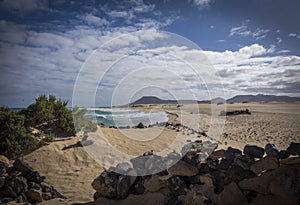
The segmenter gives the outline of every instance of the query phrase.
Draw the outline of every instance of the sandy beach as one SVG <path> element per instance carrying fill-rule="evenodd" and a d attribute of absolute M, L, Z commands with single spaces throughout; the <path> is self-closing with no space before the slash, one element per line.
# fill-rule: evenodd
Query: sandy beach
<path fill-rule="evenodd" d="M 300 142 L 300 103 L 237 103 L 227 105 L 227 110 L 234 110 L 249 109 L 252 115 L 247 115 L 227 116 L 222 134 L 218 140 L 218 149 L 222 148 L 233 147 L 243 149 L 245 144 L 249 144 L 258 145 L 263 147 L 267 143 L 272 143 L 276 145 L 279 150 L 286 149 L 291 142 Z M 91 185 L 93 179 L 104 169 L 88 154 L 86 147 L 75 146 L 79 140 L 79 136 L 71 138 L 59 139 L 47 146 L 43 147 L 24 157 L 24 159 L 31 166 L 46 177 L 46 181 L 53 185 L 59 192 L 68 198 L 63 201 L 45 201 L 44 204 L 71 204 L 77 202 L 88 202 L 93 200 L 93 195 L 94 191 Z M 153 150 L 156 154 L 170 146 L 176 137 L 185 140 L 206 139 L 197 133 L 193 133 L 183 129 L 177 130 L 156 126 L 144 129 L 129 129 L 99 128 L 96 134 L 90 134 L 90 139 L 93 139 L 97 144 L 102 142 L 96 139 L 100 129 L 106 141 L 110 143 L 116 149 L 131 155 L 136 156 L 140 155 L 147 151 Z M 181 116 L 180 108 L 172 105 L 156 105 L 133 108 L 145 111 L 150 111 L 155 108 L 163 109 L 169 113 L 170 121 L 175 122 L 183 122 L 183 125 L 192 128 L 195 126 L 195 122 L 199 122 L 198 127 L 199 132 L 209 133 L 211 116 L 210 113 L 211 105 L 205 104 L 197 105 L 183 105 L 185 114 Z M 198 109 L 201 114 L 199 119 L 199 115 L 193 112 Z M 181 117 L 186 118 L 181 121 Z"/>

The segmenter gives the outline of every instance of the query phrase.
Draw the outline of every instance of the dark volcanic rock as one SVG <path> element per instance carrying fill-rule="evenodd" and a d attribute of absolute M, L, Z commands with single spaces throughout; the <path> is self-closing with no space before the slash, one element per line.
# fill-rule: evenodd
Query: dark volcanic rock
<path fill-rule="evenodd" d="M 167 186 L 174 195 L 182 195 L 186 194 L 185 188 L 186 190 L 186 185 L 179 177 L 175 176 L 169 176 L 165 179 L 160 178 Z"/>
<path fill-rule="evenodd" d="M 277 158 L 280 159 L 285 159 L 289 157 L 290 155 L 290 153 L 286 152 L 288 151 L 282 150 L 277 154 Z"/>
<path fill-rule="evenodd" d="M 24 175 L 30 174 L 29 173 L 34 171 L 33 168 L 32 168 L 26 163 L 22 160 L 20 159 L 16 159 L 13 164 L 14 168 L 22 172 L 23 176 Z"/>
<path fill-rule="evenodd" d="M 275 157 L 277 156 L 279 152 L 278 150 L 274 144 L 268 143 L 265 147 L 265 151 L 267 155 L 268 156 Z"/>
<path fill-rule="evenodd" d="M 247 200 L 245 196 L 243 194 L 238 187 L 235 182 L 231 182 L 230 184 L 224 187 L 224 189 L 219 196 L 218 204 L 226 205 L 237 204 L 247 204 Z"/>
<path fill-rule="evenodd" d="M 104 171 L 92 182 L 92 187 L 99 193 L 104 197 L 109 198 L 116 198 L 117 196 L 117 190 L 118 180 L 117 176 L 114 172 L 110 172 Z"/>
<path fill-rule="evenodd" d="M 242 158 L 242 151 L 238 150 L 240 149 L 231 148 L 233 147 L 228 147 L 228 148 L 225 152 L 225 156 L 228 161 L 232 162 L 234 159 L 234 158 L 239 157 L 237 158 Z"/>
<path fill-rule="evenodd" d="M 264 154 L 265 150 L 262 148 L 255 145 L 246 145 L 244 148 L 244 154 L 250 155 L 256 158 L 262 158 Z"/>
<path fill-rule="evenodd" d="M 141 121 L 136 127 L 137 128 L 145 128 L 145 127 Z"/>
<path fill-rule="evenodd" d="M 21 194 L 26 192 L 28 190 L 28 186 L 26 178 L 22 177 L 17 177 L 10 180 L 5 184 L 5 188 L 9 189 L 6 191 L 11 191 L 9 190 L 10 188 L 14 191 L 12 192 L 9 193 L 11 194 L 6 193 L 8 194 L 7 196 L 15 198 Z M 17 194 L 16 195 L 16 196 L 13 195 Z"/>
<path fill-rule="evenodd" d="M 266 156 L 259 161 L 258 161 L 251 166 L 251 170 L 257 175 L 264 171 L 273 170 L 279 167 L 279 163 L 277 158 L 275 157 Z"/>
<path fill-rule="evenodd" d="M 300 143 L 294 143 L 292 142 L 287 149 L 288 150 L 286 151 L 292 155 L 299 155 L 300 153 Z"/>
<path fill-rule="evenodd" d="M 170 174 L 174 175 L 183 176 L 192 176 L 196 175 L 199 171 L 197 168 L 191 165 L 184 161 L 180 160 L 174 165 L 167 170 Z"/>
<path fill-rule="evenodd" d="M 123 199 L 127 197 L 129 192 L 130 184 L 130 176 L 125 175 L 121 175 L 118 180 L 117 187 L 117 198 L 119 199 Z"/>

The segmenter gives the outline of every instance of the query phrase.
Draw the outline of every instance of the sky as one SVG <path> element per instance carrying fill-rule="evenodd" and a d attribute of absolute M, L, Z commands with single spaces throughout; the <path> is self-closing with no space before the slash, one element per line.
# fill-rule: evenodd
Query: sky
<path fill-rule="evenodd" d="M 247 1 L 233 0 L 136 0 L 123 1 L 87 0 L 83 1 L 67 0 L 0 0 L 0 105 L 12 107 L 21 107 L 28 106 L 41 94 L 51 94 L 69 101 L 69 105 L 92 106 L 107 106 L 112 104 L 123 104 L 145 95 L 154 95 L 166 99 L 193 99 L 202 100 L 218 96 L 229 98 L 239 94 L 263 94 L 300 96 L 300 29 L 299 25 L 300 15 L 300 2 L 296 0 L 251 0 Z"/>

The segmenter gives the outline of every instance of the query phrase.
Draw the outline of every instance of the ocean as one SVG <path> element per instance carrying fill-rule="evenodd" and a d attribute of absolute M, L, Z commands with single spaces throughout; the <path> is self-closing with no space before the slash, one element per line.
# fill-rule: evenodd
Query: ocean
<path fill-rule="evenodd" d="M 166 113 L 161 111 L 155 112 L 145 112 L 134 110 L 117 109 L 103 108 L 88 108 L 87 111 L 86 116 L 92 117 L 93 121 L 97 124 L 101 124 L 101 123 L 107 126 L 126 127 L 132 127 L 137 126 L 141 121 L 145 126 L 153 125 L 157 123 L 167 122 L 168 118 Z"/>

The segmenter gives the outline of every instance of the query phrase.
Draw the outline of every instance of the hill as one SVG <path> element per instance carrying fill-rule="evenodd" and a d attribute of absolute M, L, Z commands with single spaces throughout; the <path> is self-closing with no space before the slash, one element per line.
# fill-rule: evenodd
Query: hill
<path fill-rule="evenodd" d="M 300 97 L 281 96 L 271 95 L 267 95 L 260 94 L 256 95 L 239 95 L 232 97 L 234 98 L 227 99 L 227 103 L 232 103 L 232 102 L 236 103 L 249 102 L 293 102 L 300 101 Z"/>
<path fill-rule="evenodd" d="M 144 96 L 141 98 L 129 104 L 130 106 L 134 105 L 151 104 L 190 104 L 197 103 L 202 104 L 207 103 L 211 103 L 215 104 L 227 102 L 228 103 L 232 103 L 253 102 L 295 102 L 300 101 L 300 97 L 281 96 L 271 95 L 267 95 L 259 94 L 257 95 L 238 95 L 226 100 L 222 98 L 218 97 L 211 100 L 204 100 L 200 101 L 190 100 L 164 100 L 154 96 Z"/>

